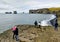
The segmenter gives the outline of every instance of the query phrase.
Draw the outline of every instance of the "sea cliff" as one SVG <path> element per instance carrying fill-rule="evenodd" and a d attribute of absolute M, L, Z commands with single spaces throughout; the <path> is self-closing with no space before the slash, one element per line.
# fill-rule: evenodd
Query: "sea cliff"
<path fill-rule="evenodd" d="M 60 7 L 55 8 L 56 7 L 51 8 L 47 8 L 37 9 L 33 9 L 29 10 L 30 15 L 31 13 L 34 14 L 38 14 L 36 13 L 41 14 L 58 14 L 56 15 L 60 16 Z"/>

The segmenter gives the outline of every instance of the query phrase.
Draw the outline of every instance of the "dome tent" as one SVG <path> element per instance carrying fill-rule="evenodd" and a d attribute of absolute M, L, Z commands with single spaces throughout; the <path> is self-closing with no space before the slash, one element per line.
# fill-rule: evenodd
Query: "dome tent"
<path fill-rule="evenodd" d="M 56 15 L 52 15 L 50 19 L 44 20 L 41 21 L 41 26 L 52 26 L 50 22 L 50 21 L 54 22 L 52 21 L 56 19 Z"/>
<path fill-rule="evenodd" d="M 51 26 L 50 22 L 48 20 L 45 20 L 41 21 L 41 26 Z"/>

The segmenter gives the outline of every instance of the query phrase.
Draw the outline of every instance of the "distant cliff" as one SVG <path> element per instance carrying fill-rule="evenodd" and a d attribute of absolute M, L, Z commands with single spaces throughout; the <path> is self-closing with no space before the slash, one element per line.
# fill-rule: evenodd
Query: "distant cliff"
<path fill-rule="evenodd" d="M 48 8 L 43 8 L 43 9 L 31 10 L 29 10 L 29 13 L 46 13 L 50 12 Z"/>
<path fill-rule="evenodd" d="M 33 13 L 33 14 L 37 13 L 42 14 L 55 14 L 60 15 L 60 7 L 58 8 L 46 8 L 33 10 L 29 10 L 29 13 Z"/>

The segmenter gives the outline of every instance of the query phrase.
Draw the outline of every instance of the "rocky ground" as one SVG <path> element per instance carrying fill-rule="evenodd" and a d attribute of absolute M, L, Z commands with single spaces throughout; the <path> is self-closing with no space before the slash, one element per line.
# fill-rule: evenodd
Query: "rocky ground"
<path fill-rule="evenodd" d="M 53 27 L 48 27 L 50 26 L 46 27 L 41 27 L 42 29 L 39 28 L 34 26 L 35 25 L 17 25 L 19 30 L 19 41 L 17 42 L 60 42 L 60 27 L 58 27 L 58 31 L 55 31 Z M 12 34 L 12 30 L 8 30 L 6 31 L 1 34 L 0 35 L 0 42 L 16 42 L 16 40 L 12 38 L 13 32 Z"/>

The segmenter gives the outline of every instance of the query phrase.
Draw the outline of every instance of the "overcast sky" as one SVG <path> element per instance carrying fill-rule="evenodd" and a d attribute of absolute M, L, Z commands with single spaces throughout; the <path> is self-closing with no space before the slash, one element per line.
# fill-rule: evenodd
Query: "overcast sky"
<path fill-rule="evenodd" d="M 22 11 L 27 12 L 28 12 L 29 9 L 34 9 L 45 8 L 56 7 L 60 7 L 60 0 L 0 0 L 0 12 L 4 11 L 2 12 L 6 11 L 10 11 L 17 10 L 19 12 L 24 12 Z"/>

